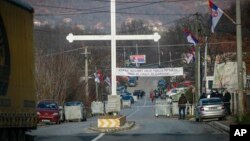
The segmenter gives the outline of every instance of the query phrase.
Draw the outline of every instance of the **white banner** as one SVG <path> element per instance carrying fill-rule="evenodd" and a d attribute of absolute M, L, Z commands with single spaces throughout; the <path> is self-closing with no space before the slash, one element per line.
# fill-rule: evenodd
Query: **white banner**
<path fill-rule="evenodd" d="M 148 69 L 128 68 L 117 68 L 116 70 L 117 76 L 140 76 L 147 77 L 164 76 L 176 76 L 183 75 L 183 67 L 179 67 L 177 68 L 160 68 L 152 69 L 146 68 Z"/>
<path fill-rule="evenodd" d="M 225 62 L 227 63 L 215 64 L 214 71 L 214 77 L 213 88 L 226 88 L 231 92 L 238 89 L 238 75 L 237 66 L 237 62 Z M 244 62 L 243 64 L 243 76 L 244 86 L 246 83 L 246 67 Z"/>

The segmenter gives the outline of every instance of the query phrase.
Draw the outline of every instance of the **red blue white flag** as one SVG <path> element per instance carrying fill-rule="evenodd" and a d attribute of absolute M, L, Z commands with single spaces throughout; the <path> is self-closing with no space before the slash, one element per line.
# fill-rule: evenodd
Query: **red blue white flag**
<path fill-rule="evenodd" d="M 211 32 L 214 33 L 214 30 L 217 24 L 224 12 L 216 5 L 210 0 L 209 1 L 210 12 L 212 19 L 212 21 Z"/>
<path fill-rule="evenodd" d="M 189 30 L 185 29 L 184 28 L 184 33 L 186 37 L 188 42 L 193 44 L 196 45 L 197 45 L 198 41 L 192 34 Z"/>

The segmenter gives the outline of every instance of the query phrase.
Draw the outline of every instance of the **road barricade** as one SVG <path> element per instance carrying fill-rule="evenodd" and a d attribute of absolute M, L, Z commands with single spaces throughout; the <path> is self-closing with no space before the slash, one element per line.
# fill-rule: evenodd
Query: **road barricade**
<path fill-rule="evenodd" d="M 64 104 L 64 108 L 65 120 L 67 121 L 76 120 L 81 121 L 85 119 L 86 119 L 86 111 L 84 111 L 83 104 L 79 102 L 80 103 L 71 103 L 69 102 Z"/>
<path fill-rule="evenodd" d="M 122 107 L 125 108 L 131 108 L 131 101 L 129 100 L 122 100 Z"/>
<path fill-rule="evenodd" d="M 156 99 L 155 104 L 155 115 L 156 117 L 161 116 L 166 116 L 168 117 L 172 116 L 172 107 L 171 102 L 170 102 L 166 99 Z"/>
<path fill-rule="evenodd" d="M 138 100 L 138 96 L 133 96 L 134 101 L 137 102 Z"/>
<path fill-rule="evenodd" d="M 92 114 L 104 114 L 104 106 L 103 102 L 97 101 L 93 101 L 91 104 L 91 108 Z"/>

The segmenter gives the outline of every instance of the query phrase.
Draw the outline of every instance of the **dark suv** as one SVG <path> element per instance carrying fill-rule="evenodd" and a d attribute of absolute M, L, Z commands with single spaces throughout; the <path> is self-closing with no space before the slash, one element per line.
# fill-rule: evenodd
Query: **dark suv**
<path fill-rule="evenodd" d="M 38 101 L 37 110 L 38 121 L 41 122 L 47 122 L 59 124 L 60 122 L 60 118 L 59 107 L 57 103 L 58 102 L 56 102 L 52 100 L 44 100 L 39 102 Z"/>

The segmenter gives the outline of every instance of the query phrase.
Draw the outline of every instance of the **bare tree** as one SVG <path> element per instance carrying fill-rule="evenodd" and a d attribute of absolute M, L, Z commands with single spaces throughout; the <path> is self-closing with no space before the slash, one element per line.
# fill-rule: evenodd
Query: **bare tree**
<path fill-rule="evenodd" d="M 67 96 L 67 91 L 71 85 L 71 82 L 72 78 L 76 79 L 80 77 L 74 74 L 78 74 L 78 68 L 74 59 L 74 58 L 67 55 L 63 55 L 51 56 L 47 57 L 37 56 L 36 61 L 36 79 L 36 85 L 38 98 L 39 100 L 44 99 L 54 99 L 58 101 L 59 103 L 63 103 L 65 100 Z"/>

